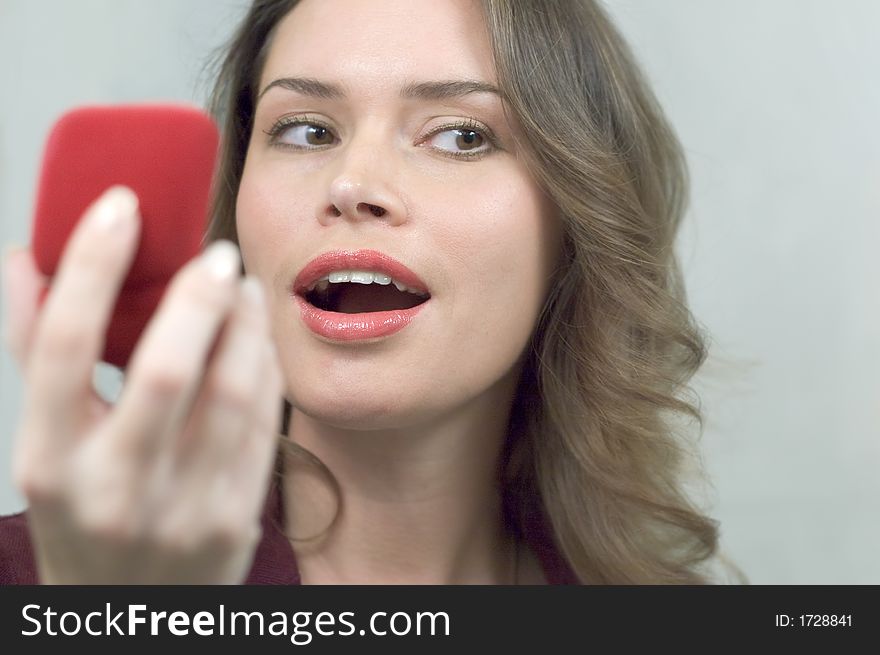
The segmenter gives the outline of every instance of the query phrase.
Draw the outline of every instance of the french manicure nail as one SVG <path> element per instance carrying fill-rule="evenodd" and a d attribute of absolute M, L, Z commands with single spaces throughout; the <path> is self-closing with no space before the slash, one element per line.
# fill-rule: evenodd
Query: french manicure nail
<path fill-rule="evenodd" d="M 214 278 L 220 281 L 230 280 L 237 276 L 240 266 L 240 257 L 238 249 L 232 242 L 224 239 L 216 241 L 209 246 L 202 255 L 202 264 Z"/>
<path fill-rule="evenodd" d="M 11 256 L 21 252 L 27 250 L 27 246 L 25 246 L 18 244 L 6 244 L 3 249 L 3 261 L 7 260 Z"/>
<path fill-rule="evenodd" d="M 138 208 L 138 199 L 134 192 L 127 187 L 117 185 L 108 189 L 93 208 L 89 221 L 89 227 L 105 232 L 112 231 L 131 222 Z"/>

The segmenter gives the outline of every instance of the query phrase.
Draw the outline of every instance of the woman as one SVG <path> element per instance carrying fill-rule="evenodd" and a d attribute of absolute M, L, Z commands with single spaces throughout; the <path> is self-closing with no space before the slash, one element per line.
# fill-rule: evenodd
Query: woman
<path fill-rule="evenodd" d="M 256 1 L 226 52 L 214 96 L 214 110 L 224 126 L 224 147 L 208 241 L 221 241 L 180 273 L 135 354 L 117 406 L 82 403 L 107 314 L 137 243 L 136 197 L 114 188 L 93 208 L 67 252 L 62 270 L 39 321 L 22 319 L 9 331 L 12 348 L 26 364 L 27 395 L 15 458 L 15 477 L 26 498 L 38 577 L 47 582 L 182 582 L 299 581 L 305 583 L 689 583 L 709 581 L 703 567 L 717 549 L 717 527 L 684 496 L 680 474 L 688 448 L 675 429 L 677 416 L 700 417 L 683 386 L 704 359 L 704 345 L 687 309 L 672 244 L 684 208 L 685 170 L 679 146 L 617 32 L 593 2 L 352 0 Z M 277 443 L 272 419 L 281 395 L 286 407 L 274 476 L 269 475 Z M 226 240 L 237 243 L 249 282 L 236 281 L 237 255 Z"/>

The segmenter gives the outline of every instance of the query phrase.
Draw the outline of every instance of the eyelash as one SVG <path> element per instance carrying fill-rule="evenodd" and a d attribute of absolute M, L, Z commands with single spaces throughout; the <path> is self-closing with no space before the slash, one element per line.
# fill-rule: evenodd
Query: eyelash
<path fill-rule="evenodd" d="M 477 133 L 486 139 L 491 147 L 486 151 L 456 153 L 438 148 L 432 148 L 444 155 L 457 159 L 473 159 L 486 156 L 499 149 L 498 139 L 490 129 L 469 117 L 468 119 L 440 126 L 427 135 L 424 140 L 428 139 L 449 130 L 458 130 Z M 288 128 L 296 126 L 305 125 L 323 128 L 333 133 L 333 129 L 321 121 L 307 116 L 294 116 L 280 119 L 267 130 L 262 131 L 270 137 L 270 145 L 282 148 L 301 151 L 316 150 L 324 149 L 322 146 L 306 147 L 280 143 L 277 138 Z"/>

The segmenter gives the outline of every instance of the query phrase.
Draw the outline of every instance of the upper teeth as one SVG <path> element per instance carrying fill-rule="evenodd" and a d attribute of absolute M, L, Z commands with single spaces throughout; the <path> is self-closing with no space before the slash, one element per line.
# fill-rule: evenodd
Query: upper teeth
<path fill-rule="evenodd" d="M 388 285 L 393 283 L 399 291 L 407 292 L 419 295 L 426 295 L 419 291 L 411 288 L 383 273 L 355 270 L 342 270 L 332 272 L 322 277 L 310 285 L 307 291 L 317 290 L 320 291 L 325 291 L 331 283 L 344 283 L 349 282 L 363 284 L 377 283 L 381 285 Z"/>

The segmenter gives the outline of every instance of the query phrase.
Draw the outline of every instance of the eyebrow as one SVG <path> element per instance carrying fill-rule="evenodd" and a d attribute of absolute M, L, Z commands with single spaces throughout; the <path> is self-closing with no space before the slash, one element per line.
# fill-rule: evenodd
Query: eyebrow
<path fill-rule="evenodd" d="M 458 98 L 475 93 L 490 93 L 501 97 L 501 93 L 498 88 L 488 83 L 474 80 L 439 80 L 441 81 L 412 82 L 403 86 L 400 91 L 400 97 L 409 99 L 442 100 Z M 272 87 L 279 87 L 312 97 L 333 100 L 343 99 L 346 95 L 345 90 L 339 85 L 323 82 L 313 78 L 286 77 L 277 79 L 268 84 L 259 94 L 257 101 L 263 97 Z"/>

